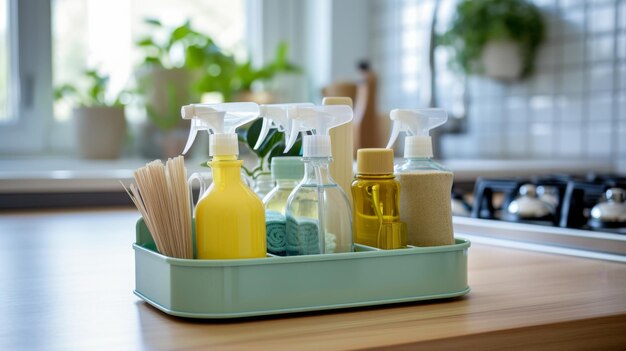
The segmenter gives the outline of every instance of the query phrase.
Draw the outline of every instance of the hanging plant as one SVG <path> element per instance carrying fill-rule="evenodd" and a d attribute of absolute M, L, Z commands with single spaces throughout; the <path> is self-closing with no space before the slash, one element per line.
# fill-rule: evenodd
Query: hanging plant
<path fill-rule="evenodd" d="M 452 65 L 468 74 L 479 73 L 484 73 L 486 68 L 482 59 L 485 53 L 485 48 L 494 43 L 513 43 L 517 45 L 517 52 L 521 57 L 521 76 L 525 77 L 532 73 L 534 61 L 537 51 L 545 36 L 545 28 L 543 20 L 537 7 L 523 0 L 463 0 L 457 5 L 455 17 L 453 19 L 451 28 L 440 37 L 440 44 L 453 48 L 455 53 L 452 60 Z"/>

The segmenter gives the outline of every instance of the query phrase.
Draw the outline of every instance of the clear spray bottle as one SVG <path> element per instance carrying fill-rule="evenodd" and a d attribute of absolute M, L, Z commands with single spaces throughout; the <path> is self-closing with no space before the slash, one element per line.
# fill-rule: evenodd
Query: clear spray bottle
<path fill-rule="evenodd" d="M 288 116 L 290 109 L 299 106 L 315 106 L 311 103 L 285 103 L 283 104 L 263 104 L 259 106 L 260 112 L 260 116 L 262 119 L 262 126 L 255 144 L 253 148 L 256 150 L 262 146 L 271 129 L 275 129 L 279 132 L 283 132 L 288 137 L 290 128 L 290 122 Z M 273 176 L 271 172 L 261 172 L 255 182 L 255 191 L 261 198 L 265 198 L 270 191 L 275 188 L 275 184 L 276 180 Z"/>
<path fill-rule="evenodd" d="M 390 117 L 393 122 L 392 132 L 387 148 L 392 147 L 400 132 L 406 132 L 404 154 L 405 162 L 395 165 L 395 172 L 400 184 L 400 219 L 407 224 L 407 243 L 416 246 L 434 246 L 454 244 L 451 205 L 451 191 L 453 180 L 453 173 L 433 160 L 432 143 L 429 131 L 447 122 L 447 112 L 442 109 L 416 109 L 412 110 L 396 109 L 391 111 Z"/>
<path fill-rule="evenodd" d="M 290 134 L 287 143 L 287 152 L 294 144 L 299 132 L 303 132 L 303 159 L 305 166 L 304 177 L 291 194 L 287 202 L 286 215 L 287 220 L 286 231 L 286 255 L 297 255 L 349 252 L 353 251 L 352 226 L 352 213 L 348 198 L 344 192 L 330 176 L 329 167 L 332 160 L 329 130 L 353 120 L 353 113 L 351 107 L 344 105 L 326 105 L 328 106 L 298 107 L 292 109 L 289 115 L 291 122 Z M 309 131 L 313 135 L 305 135 Z"/>
<path fill-rule="evenodd" d="M 301 157 L 273 157 L 270 164 L 272 180 L 277 184 L 262 198 L 266 211 L 266 224 L 267 246 L 268 253 L 280 256 L 286 255 L 286 223 L 285 212 L 288 198 L 292 191 L 303 178 L 304 168 Z M 256 144 L 253 148 L 257 149 L 262 146 L 271 129 L 273 128 L 285 134 L 285 138 L 290 135 L 291 123 L 289 116 L 296 107 L 313 107 L 313 103 L 289 103 L 287 104 L 268 104 L 260 105 L 260 113 L 263 123 Z M 276 145 L 284 149 L 285 143 Z"/>
<path fill-rule="evenodd" d="M 271 162 L 271 172 L 272 178 L 276 183 L 275 187 L 263 197 L 263 202 L 267 210 L 280 212 L 284 216 L 288 197 L 295 186 L 302 180 L 304 168 L 300 157 L 274 157 Z M 260 105 L 260 115 L 263 121 L 261 130 L 255 145 L 253 149 L 258 149 L 264 142 L 269 132 L 272 128 L 284 133 L 286 140 L 291 133 L 291 120 L 289 116 L 299 107 L 315 107 L 313 103 L 302 103 L 270 104 Z"/>
<path fill-rule="evenodd" d="M 196 233 L 196 251 L 198 259 L 226 259 L 257 258 L 266 257 L 265 213 L 261 200 L 242 180 L 240 175 L 243 161 L 236 159 L 239 152 L 237 135 L 234 129 L 257 118 L 260 112 L 257 103 L 196 104 L 182 106 L 181 113 L 183 118 L 192 120 L 190 133 L 184 153 L 191 147 L 198 131 L 206 130 L 209 134 L 209 153 L 212 159 L 209 163 L 212 169 L 213 182 L 199 201 L 195 209 Z"/>

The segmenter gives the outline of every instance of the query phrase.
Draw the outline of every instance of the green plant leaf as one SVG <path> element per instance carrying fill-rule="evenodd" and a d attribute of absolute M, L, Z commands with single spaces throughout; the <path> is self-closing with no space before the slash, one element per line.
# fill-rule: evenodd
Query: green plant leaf
<path fill-rule="evenodd" d="M 75 98 L 78 96 L 78 92 L 75 86 L 68 84 L 64 84 L 54 89 L 54 96 L 55 100 L 60 100 L 64 98 Z"/>
<path fill-rule="evenodd" d="M 258 153 L 259 157 L 264 158 L 272 149 L 275 145 L 279 143 L 284 142 L 284 138 L 283 133 L 279 132 L 275 129 L 271 129 L 267 136 L 261 145 L 258 149 Z"/>
<path fill-rule="evenodd" d="M 155 56 L 146 56 L 144 60 L 144 64 L 149 65 L 157 65 L 162 66 L 162 64 L 160 58 Z"/>
<path fill-rule="evenodd" d="M 174 43 L 174 42 L 182 40 L 192 33 L 192 29 L 191 31 L 189 20 L 186 23 L 176 28 L 172 31 L 170 39 L 170 43 Z"/>
<path fill-rule="evenodd" d="M 153 39 L 148 37 L 140 40 L 136 42 L 137 45 L 141 47 L 150 46 L 156 46 L 155 41 L 154 43 Z"/>
<path fill-rule="evenodd" d="M 263 122 L 262 118 L 257 119 L 247 126 L 238 130 L 238 135 L 240 135 L 252 152 L 254 152 L 258 156 L 261 150 L 254 150 L 253 148 L 260 134 Z"/>
<path fill-rule="evenodd" d="M 109 84 L 109 76 L 102 74 L 94 69 L 88 69 L 83 72 L 85 87 L 68 84 L 64 84 L 54 89 L 54 96 L 55 100 L 66 99 L 79 106 L 120 106 L 120 101 L 119 97 L 127 92 L 124 90 L 120 91 L 117 95 L 108 100 L 106 95 Z"/>
<path fill-rule="evenodd" d="M 194 46 L 190 46 L 186 48 L 186 56 L 185 65 L 192 68 L 195 67 L 201 67 L 205 64 L 206 60 L 205 52 L 202 47 Z"/>
<path fill-rule="evenodd" d="M 158 27 L 162 27 L 162 24 L 158 19 L 154 18 L 145 18 L 144 21 L 144 23 L 154 26 Z"/>

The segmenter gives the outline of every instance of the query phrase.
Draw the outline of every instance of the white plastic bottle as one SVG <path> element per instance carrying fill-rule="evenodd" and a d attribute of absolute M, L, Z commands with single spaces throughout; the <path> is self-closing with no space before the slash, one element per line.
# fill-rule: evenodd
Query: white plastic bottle
<path fill-rule="evenodd" d="M 400 219 L 407 224 L 407 244 L 415 246 L 434 246 L 454 244 L 451 205 L 451 190 L 453 182 L 453 173 L 441 165 L 433 161 L 432 143 L 429 131 L 447 122 L 447 112 L 442 109 L 418 109 L 410 110 L 396 109 L 391 111 L 390 117 L 393 122 L 392 133 L 387 148 L 391 148 L 400 132 L 406 132 L 404 155 L 405 161 L 395 166 L 395 172 L 400 184 Z"/>

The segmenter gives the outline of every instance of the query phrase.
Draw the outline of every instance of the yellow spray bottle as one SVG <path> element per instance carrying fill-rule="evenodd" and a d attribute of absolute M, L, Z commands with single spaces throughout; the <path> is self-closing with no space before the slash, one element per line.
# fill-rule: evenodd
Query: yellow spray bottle
<path fill-rule="evenodd" d="M 265 211 L 261 200 L 242 180 L 240 174 L 243 161 L 237 159 L 238 151 L 238 139 L 234 129 L 259 117 L 259 108 L 256 103 L 245 103 L 197 104 L 182 106 L 181 113 L 183 118 L 192 120 L 190 135 L 184 153 L 191 147 L 198 131 L 204 130 L 211 132 L 209 142 L 209 154 L 213 157 L 209 164 L 212 169 L 213 182 L 199 201 L 195 209 L 197 259 L 226 259 L 259 258 L 266 256 Z"/>

